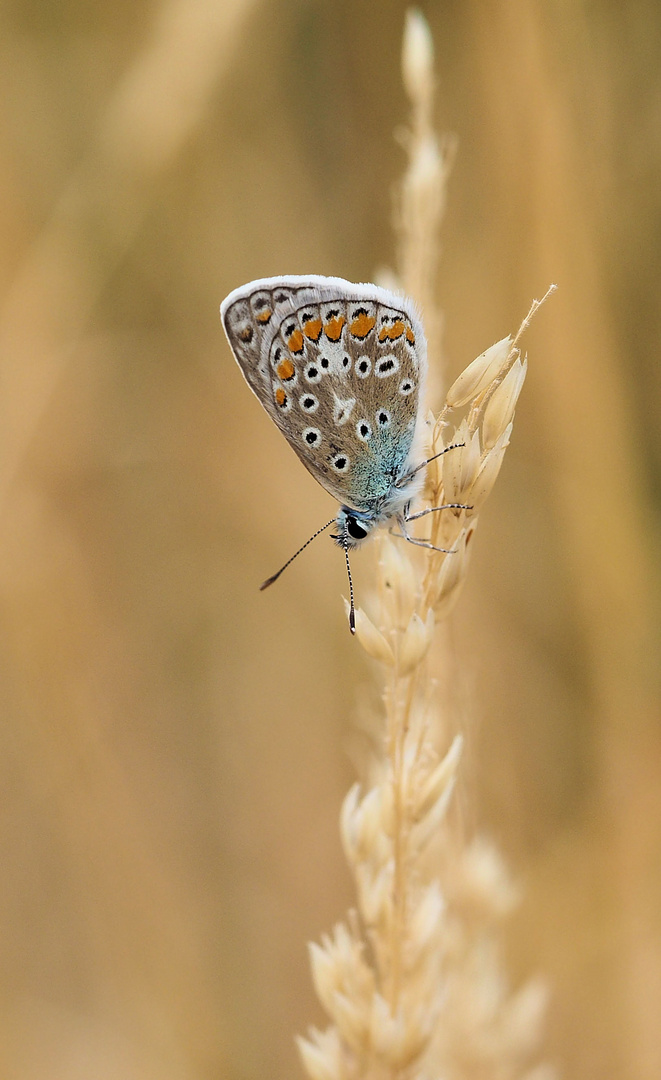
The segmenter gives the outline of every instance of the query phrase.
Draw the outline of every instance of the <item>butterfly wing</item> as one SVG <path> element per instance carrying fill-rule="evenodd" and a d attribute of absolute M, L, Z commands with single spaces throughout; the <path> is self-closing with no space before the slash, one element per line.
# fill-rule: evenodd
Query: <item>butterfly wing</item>
<path fill-rule="evenodd" d="M 308 470 L 340 502 L 367 513 L 386 503 L 395 483 L 411 467 L 420 425 L 420 402 L 426 367 L 426 346 L 422 326 L 410 300 L 373 285 L 357 285 L 340 279 L 316 277 L 287 277 L 255 281 L 231 293 L 221 305 L 221 316 L 230 345 L 248 383 Z"/>

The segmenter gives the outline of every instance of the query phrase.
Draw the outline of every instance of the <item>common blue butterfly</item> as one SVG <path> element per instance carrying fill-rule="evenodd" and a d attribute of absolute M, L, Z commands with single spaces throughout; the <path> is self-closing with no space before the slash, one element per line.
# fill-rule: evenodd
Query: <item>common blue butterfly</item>
<path fill-rule="evenodd" d="M 424 330 L 411 300 L 371 284 L 355 284 L 339 278 L 316 276 L 286 276 L 255 280 L 231 292 L 221 304 L 221 318 L 230 346 L 247 382 L 309 472 L 340 504 L 340 512 L 307 542 L 335 523 L 334 539 L 345 551 L 351 594 L 350 627 L 354 630 L 353 592 L 347 551 L 362 544 L 376 527 L 389 521 L 398 525 L 404 538 L 427 548 L 433 545 L 408 535 L 407 522 L 426 513 L 409 515 L 409 505 L 422 486 L 424 465 L 422 403 L 427 360 Z M 270 585 L 300 551 L 261 587 Z"/>

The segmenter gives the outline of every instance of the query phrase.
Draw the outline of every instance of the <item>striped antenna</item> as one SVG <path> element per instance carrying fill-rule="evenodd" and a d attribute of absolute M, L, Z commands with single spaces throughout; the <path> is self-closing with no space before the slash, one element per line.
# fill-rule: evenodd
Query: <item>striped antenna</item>
<path fill-rule="evenodd" d="M 266 580 L 260 586 L 260 591 L 264 590 L 274 583 L 289 565 L 293 562 L 295 558 L 302 553 L 313 540 L 335 522 L 336 518 L 333 518 L 322 527 L 315 532 L 302 546 L 276 573 Z"/>

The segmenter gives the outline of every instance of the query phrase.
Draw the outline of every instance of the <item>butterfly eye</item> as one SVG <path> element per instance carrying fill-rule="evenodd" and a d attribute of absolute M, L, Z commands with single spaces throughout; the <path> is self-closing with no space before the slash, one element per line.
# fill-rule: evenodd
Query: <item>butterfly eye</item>
<path fill-rule="evenodd" d="M 346 520 L 347 533 L 354 539 L 359 540 L 365 539 L 368 534 L 368 532 L 358 520 L 352 516 L 348 516 Z"/>
<path fill-rule="evenodd" d="M 315 364 L 310 364 L 307 368 L 305 374 L 306 381 L 310 383 L 319 383 L 322 377 L 320 372 L 318 368 Z"/>
<path fill-rule="evenodd" d="M 400 384 L 399 389 L 399 393 L 405 396 L 409 394 L 414 390 L 415 386 L 411 379 L 405 378 Z"/>
<path fill-rule="evenodd" d="M 391 421 L 391 417 L 389 413 L 385 410 L 382 409 L 377 411 L 376 418 L 378 425 L 382 428 L 386 428 L 390 426 Z"/>
<path fill-rule="evenodd" d="M 311 447 L 318 446 L 321 441 L 321 432 L 315 428 L 307 428 L 302 432 L 302 437 L 307 446 Z"/>
<path fill-rule="evenodd" d="M 304 411 L 308 413 L 315 413 L 319 407 L 319 401 L 313 394 L 303 394 L 299 399 L 299 404 Z"/>
<path fill-rule="evenodd" d="M 364 356 L 357 361 L 355 369 L 356 373 L 359 378 L 367 378 L 371 371 L 371 361 L 368 357 Z"/>
<path fill-rule="evenodd" d="M 331 460 L 331 465 L 334 470 L 339 473 L 345 473 L 348 471 L 350 464 L 350 459 L 345 453 L 336 453 Z"/>
<path fill-rule="evenodd" d="M 370 424 L 364 418 L 357 423 L 356 428 L 357 435 L 360 440 L 366 442 L 368 441 L 371 435 L 372 431 Z"/>
<path fill-rule="evenodd" d="M 388 355 L 378 361 L 375 368 L 375 373 L 378 377 L 383 378 L 393 375 L 399 368 L 399 361 L 397 357 L 393 355 Z"/>

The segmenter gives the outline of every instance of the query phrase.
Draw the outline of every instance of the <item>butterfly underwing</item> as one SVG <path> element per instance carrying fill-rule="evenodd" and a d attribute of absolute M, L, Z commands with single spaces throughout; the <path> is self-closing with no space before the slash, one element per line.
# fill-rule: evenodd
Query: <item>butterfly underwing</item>
<path fill-rule="evenodd" d="M 340 541 L 351 548 L 365 539 L 373 527 L 401 514 L 420 484 L 421 405 L 426 367 L 426 344 L 422 325 L 411 300 L 371 284 L 356 284 L 337 278 L 314 276 L 290 276 L 256 280 L 231 292 L 221 304 L 221 317 L 231 348 L 248 384 L 308 470 L 341 505 L 337 520 Z"/>

